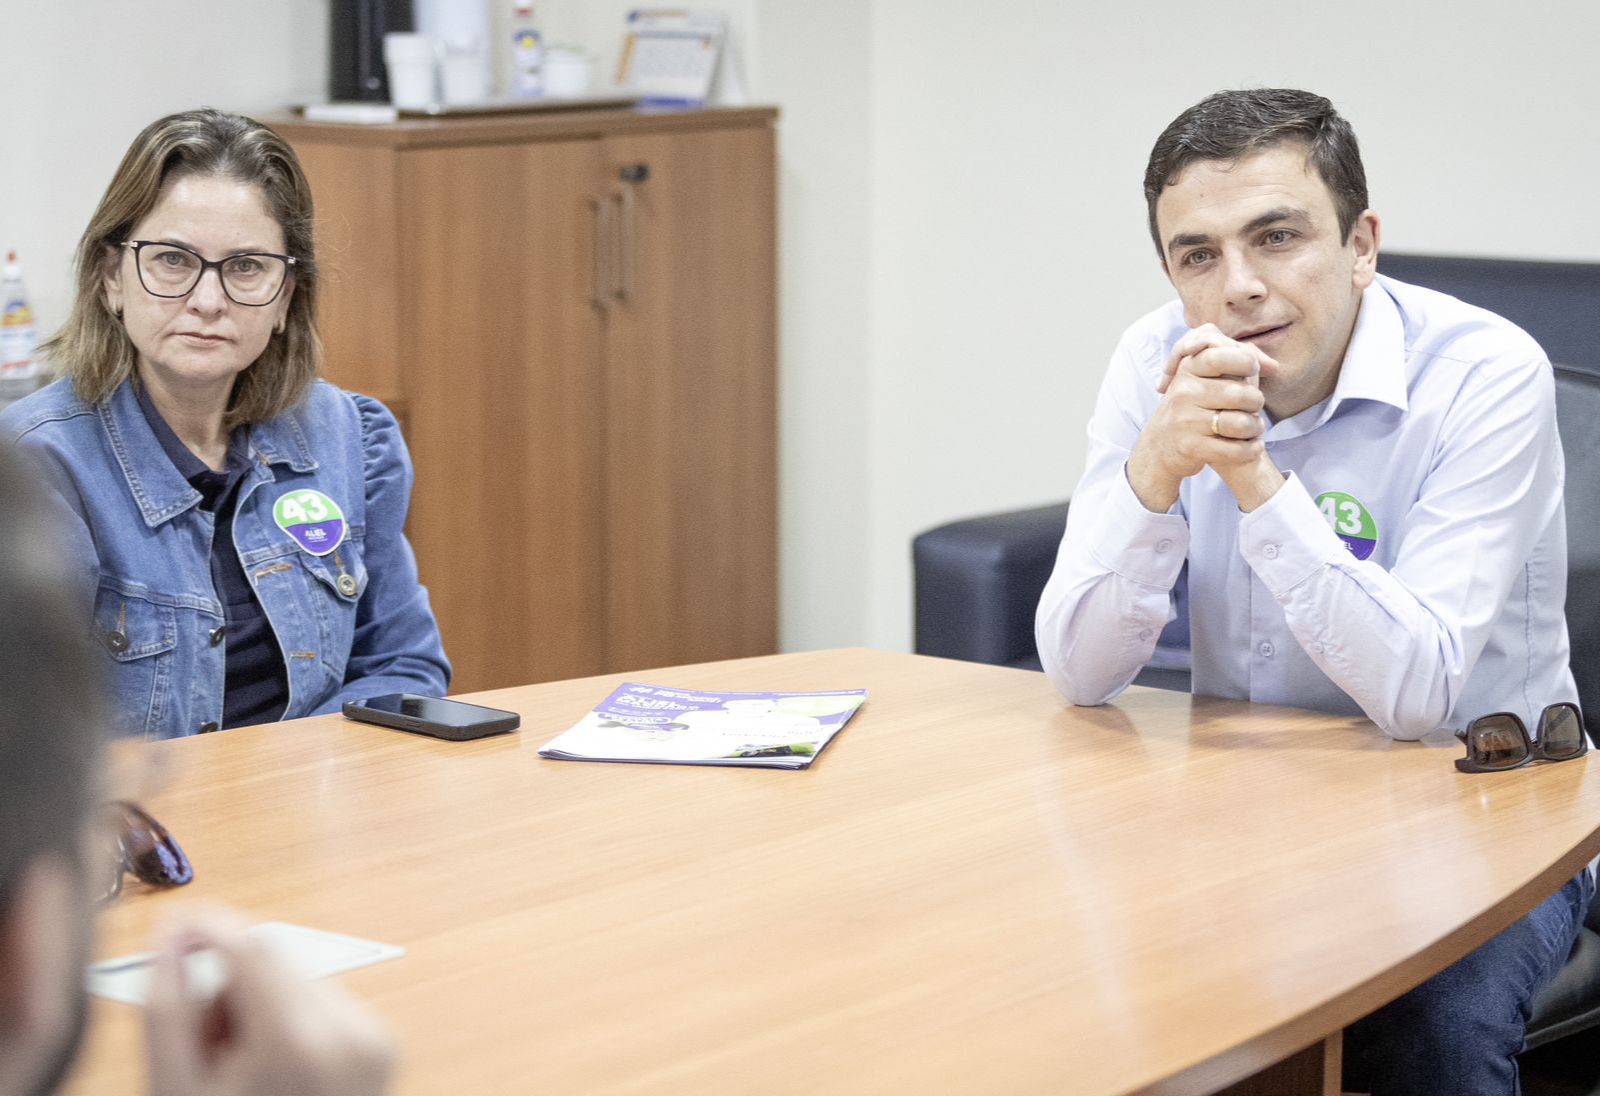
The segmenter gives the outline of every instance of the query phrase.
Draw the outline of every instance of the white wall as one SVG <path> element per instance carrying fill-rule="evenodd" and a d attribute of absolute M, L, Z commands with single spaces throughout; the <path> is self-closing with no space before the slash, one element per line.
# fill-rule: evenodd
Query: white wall
<path fill-rule="evenodd" d="M 877 162 L 867 109 L 871 56 L 870 6 L 855 0 L 760 0 L 742 42 L 754 100 L 779 103 L 780 299 L 780 642 L 789 650 L 866 644 L 869 637 L 868 562 L 875 528 L 867 445 L 871 432 L 871 334 L 873 311 L 870 210 L 873 173 Z"/>
<path fill-rule="evenodd" d="M 1594 119 L 1600 108 L 1600 70 L 1592 55 L 1600 34 L 1600 7 L 1578 0 L 1516 5 L 1475 0 L 1319 5 L 1266 0 L 1223 0 L 1199 7 L 1174 1 L 1098 5 L 1021 0 L 978 8 L 947 0 L 876 0 L 868 95 L 872 106 L 872 400 L 868 430 L 870 554 L 863 588 L 870 599 L 867 641 L 898 649 L 910 645 L 909 538 L 922 528 L 976 512 L 1064 499 L 1082 468 L 1082 431 L 1100 374 L 1122 326 L 1167 297 L 1145 228 L 1140 182 L 1150 143 L 1172 116 L 1215 88 L 1249 86 L 1307 86 L 1329 96 L 1352 121 L 1365 150 L 1374 206 L 1384 218 L 1386 245 L 1397 249 L 1600 260 L 1600 222 L 1592 196 L 1600 165 Z"/>
<path fill-rule="evenodd" d="M 166 113 L 206 105 L 248 112 L 273 110 L 326 90 L 328 0 L 148 0 L 136 4 L 120 0 L 0 0 L 0 102 L 6 106 L 0 129 L 0 250 L 16 248 L 24 265 L 38 323 L 47 332 L 64 321 L 71 299 L 70 265 L 78 237 L 133 137 L 147 124 Z"/>
<path fill-rule="evenodd" d="M 1206 93 L 1224 86 L 1289 84 L 1328 93 L 1359 132 L 1387 247 L 1410 250 L 1600 260 L 1600 225 L 1591 196 L 1600 167 L 1592 120 L 1600 109 L 1599 8 L 1581 0 L 1509 5 L 1478 0 L 1356 1 L 1339 7 L 1260 0 L 1217 0 L 1201 9 L 1173 0 L 1090 6 L 1051 0 L 1007 0 L 981 7 L 941 0 L 735 0 L 726 4 L 754 100 L 781 106 L 782 640 L 787 649 L 860 643 L 900 649 L 910 646 L 909 538 L 923 528 L 969 514 L 1065 498 L 1082 466 L 1082 427 L 1103 365 L 1122 326 L 1168 295 L 1145 232 L 1140 181 L 1149 144 L 1169 118 Z M 202 103 L 258 111 L 313 93 L 324 85 L 327 0 L 0 1 L 8 64 L 0 68 L 0 99 L 10 107 L 0 149 L 0 246 L 21 249 L 44 327 L 64 317 L 71 247 L 121 153 L 138 127 L 165 112 Z M 549 38 L 589 46 L 609 74 L 626 4 L 623 0 L 552 0 L 540 7 Z"/>

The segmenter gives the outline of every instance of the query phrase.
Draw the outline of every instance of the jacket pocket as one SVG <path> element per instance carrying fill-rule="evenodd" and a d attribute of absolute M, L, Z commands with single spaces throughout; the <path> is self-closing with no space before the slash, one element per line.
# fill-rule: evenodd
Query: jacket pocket
<path fill-rule="evenodd" d="M 95 638 L 112 659 L 111 686 L 120 733 L 150 737 L 165 737 L 164 727 L 168 713 L 173 656 L 177 641 L 176 610 L 171 606 L 158 604 L 115 587 L 101 587 L 97 592 L 94 619 Z"/>
<path fill-rule="evenodd" d="M 298 554 L 302 564 L 311 577 L 312 603 L 322 644 L 322 661 L 336 680 L 342 680 L 352 649 L 358 604 L 367 587 L 368 579 L 359 543 L 348 540 L 326 556 L 313 556 L 307 553 Z"/>

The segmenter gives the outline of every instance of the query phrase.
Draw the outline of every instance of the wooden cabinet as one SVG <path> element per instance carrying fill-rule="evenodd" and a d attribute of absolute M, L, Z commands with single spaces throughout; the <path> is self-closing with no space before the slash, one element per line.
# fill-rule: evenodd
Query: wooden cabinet
<path fill-rule="evenodd" d="M 403 123 L 370 128 L 276 121 L 301 158 L 315 191 L 324 293 L 320 309 L 330 380 L 397 404 L 417 469 L 409 531 L 456 670 L 453 692 L 769 652 L 776 648 L 774 111 L 761 109 L 653 115 L 622 111 Z"/>

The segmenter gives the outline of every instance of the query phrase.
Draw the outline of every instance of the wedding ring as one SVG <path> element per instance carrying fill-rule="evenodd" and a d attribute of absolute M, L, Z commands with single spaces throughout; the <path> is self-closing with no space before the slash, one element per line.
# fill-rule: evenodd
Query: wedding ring
<path fill-rule="evenodd" d="M 1215 436 L 1222 436 L 1220 430 L 1220 411 L 1214 411 L 1211 427 L 1211 433 Z"/>

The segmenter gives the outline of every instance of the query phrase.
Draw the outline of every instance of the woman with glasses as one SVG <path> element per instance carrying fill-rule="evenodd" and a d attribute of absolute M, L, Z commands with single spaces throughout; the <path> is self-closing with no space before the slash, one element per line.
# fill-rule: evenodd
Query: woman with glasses
<path fill-rule="evenodd" d="M 68 322 L 44 347 L 63 379 L 0 412 L 0 437 L 34 456 L 64 515 L 61 548 L 81 575 L 96 634 L 111 661 L 120 714 L 129 733 L 162 739 L 337 710 L 345 699 L 402 691 L 444 696 L 450 676 L 440 637 L 403 530 L 413 478 L 409 457 L 395 419 L 379 402 L 320 382 L 321 343 L 314 323 L 318 284 L 311 191 L 292 149 L 270 129 L 238 115 L 202 109 L 165 117 L 144 129 L 127 152 L 78 246 L 76 298 Z"/>

